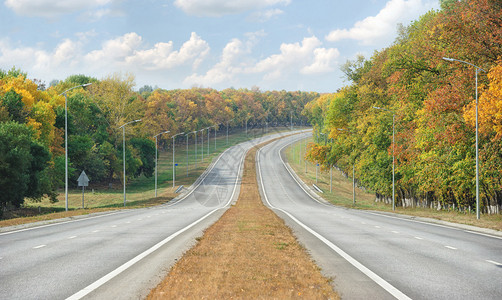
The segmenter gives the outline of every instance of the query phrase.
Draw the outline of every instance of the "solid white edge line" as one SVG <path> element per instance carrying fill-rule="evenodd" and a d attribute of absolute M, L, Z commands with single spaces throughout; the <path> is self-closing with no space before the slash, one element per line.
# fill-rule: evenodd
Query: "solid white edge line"
<path fill-rule="evenodd" d="M 71 220 L 62 222 L 58 222 L 45 225 L 38 226 L 17 230 L 0 233 L 0 236 L 5 235 L 7 235 L 22 232 L 32 230 L 44 228 L 53 226 L 66 224 L 69 223 L 77 222 L 99 218 L 127 212 L 128 211 L 119 211 L 111 213 L 90 217 L 88 217 L 76 220 Z"/>
<path fill-rule="evenodd" d="M 213 210 L 201 218 L 187 226 L 181 229 L 155 245 L 135 257 L 101 278 L 78 292 L 67 298 L 67 300 L 74 300 L 81 299 L 118 275 L 130 267 L 158 249 L 179 235 L 198 224 L 211 215 L 215 212 L 221 209 L 229 206 L 235 194 L 240 176 L 241 177 L 244 160 L 244 158 L 248 152 L 246 151 L 243 156 L 241 160 L 234 187 L 232 194 L 227 203 L 223 207 L 217 208 Z"/>
<path fill-rule="evenodd" d="M 486 262 L 488 262 L 492 264 L 496 265 L 500 267 L 502 267 L 502 263 L 499 263 L 495 261 L 491 260 L 486 260 Z"/>
<path fill-rule="evenodd" d="M 282 212 L 310 233 L 316 237 L 320 240 L 355 267 L 392 295 L 397 299 L 406 300 L 411 299 L 399 290 L 386 281 L 353 258 L 348 254 L 344 251 L 335 245 L 323 236 L 304 224 L 289 213 L 282 209 L 276 207 L 271 204 L 268 199 L 264 186 L 263 181 L 263 177 L 261 173 L 261 169 L 259 156 L 261 152 L 260 148 L 257 153 L 257 157 L 258 173 L 260 177 L 261 189 L 267 203 L 271 208 Z"/>

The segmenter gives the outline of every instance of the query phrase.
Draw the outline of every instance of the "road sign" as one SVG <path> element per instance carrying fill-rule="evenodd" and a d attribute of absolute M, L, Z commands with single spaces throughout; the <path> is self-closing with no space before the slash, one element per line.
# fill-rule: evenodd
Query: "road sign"
<path fill-rule="evenodd" d="M 79 177 L 77 181 L 78 181 L 78 186 L 84 186 L 82 187 L 88 186 L 89 180 L 89 179 L 86 174 L 83 170 Z"/>
<path fill-rule="evenodd" d="M 89 180 L 89 179 L 86 174 L 83 170 L 79 177 L 77 181 L 78 181 L 78 185 L 79 187 L 82 186 L 82 210 L 84 207 L 84 199 L 85 187 L 88 186 Z"/>

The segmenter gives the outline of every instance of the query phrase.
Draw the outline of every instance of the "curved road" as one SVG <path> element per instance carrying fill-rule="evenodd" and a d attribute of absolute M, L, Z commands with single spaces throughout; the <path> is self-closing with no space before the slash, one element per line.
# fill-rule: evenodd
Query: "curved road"
<path fill-rule="evenodd" d="M 18 230 L 0 232 L 0 299 L 79 299 L 83 297 L 102 299 L 135 299 L 143 297 L 160 281 L 169 268 L 194 242 L 195 237 L 201 235 L 202 231 L 216 221 L 230 204 L 238 195 L 239 180 L 244 155 L 252 146 L 281 135 L 276 134 L 266 137 L 249 141 L 227 149 L 186 195 L 176 202 L 161 206 L 146 209 L 126 210 Z"/>
<path fill-rule="evenodd" d="M 286 166 L 280 151 L 291 142 L 308 136 L 307 135 L 287 137 L 267 145 L 258 152 L 258 172 L 262 195 L 266 204 L 270 207 L 290 225 L 326 275 L 334 278 L 334 286 L 345 299 L 502 299 L 502 237 L 468 230 L 457 227 L 429 223 L 398 215 L 348 209 L 326 204 L 312 196 L 312 192 L 298 182 Z"/>

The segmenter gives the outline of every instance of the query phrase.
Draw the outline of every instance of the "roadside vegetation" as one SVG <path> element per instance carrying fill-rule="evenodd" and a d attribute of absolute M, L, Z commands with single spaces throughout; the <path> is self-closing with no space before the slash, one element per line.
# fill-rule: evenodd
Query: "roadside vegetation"
<path fill-rule="evenodd" d="M 395 211 L 392 210 L 392 204 L 388 202 L 377 201 L 375 192 L 366 189 L 356 184 L 355 193 L 356 191 L 355 204 L 353 202 L 353 185 L 352 168 L 348 174 L 337 168 L 333 168 L 331 179 L 329 169 L 322 166 L 318 167 L 307 159 L 305 155 L 305 147 L 312 143 L 312 139 L 307 139 L 296 143 L 285 149 L 285 155 L 289 164 L 295 172 L 309 187 L 313 188 L 313 183 L 323 191 L 321 197 L 335 205 L 355 209 L 372 210 L 386 212 L 393 212 L 410 216 L 421 217 L 474 226 L 502 231 L 502 215 L 498 214 L 483 215 L 481 219 L 477 221 L 475 211 L 469 212 L 450 209 L 433 209 L 422 207 L 409 207 L 397 206 Z M 355 173 L 355 177 L 358 178 L 359 174 Z"/>
<path fill-rule="evenodd" d="M 476 210 L 476 160 L 475 133 L 476 91 L 479 95 L 479 174 L 480 211 L 484 214 L 499 214 L 502 207 L 502 38 L 502 2 L 490 0 L 443 0 L 441 10 L 429 12 L 406 27 L 399 28 L 399 35 L 392 45 L 375 53 L 369 58 L 359 57 L 341 66 L 350 84 L 333 94 L 326 94 L 307 105 L 305 110 L 314 129 L 314 143 L 310 146 L 307 156 L 312 163 L 320 163 L 324 168 L 335 166 L 350 175 L 354 166 L 358 185 L 374 192 L 378 201 L 389 202 L 392 198 L 392 166 L 395 161 L 396 206 L 413 208 L 420 207 L 450 211 L 455 210 L 467 215 Z M 476 87 L 476 67 L 457 61 L 442 59 L 446 57 L 467 62 L 487 71 L 479 71 L 477 92 Z M 393 142 L 393 126 L 395 130 L 395 142 Z"/>
<path fill-rule="evenodd" d="M 84 170 L 92 183 L 88 189 L 118 191 L 124 179 L 139 191 L 143 188 L 151 190 L 155 167 L 155 135 L 166 131 L 170 131 L 157 137 L 160 154 L 172 151 L 173 141 L 177 145 L 193 145 L 197 136 L 199 142 L 209 134 L 212 142 L 215 131 L 221 137 L 227 129 L 231 132 L 288 125 L 292 119 L 297 124 L 306 124 L 306 118 L 301 113 L 305 104 L 317 98 L 318 93 L 275 91 L 263 92 L 258 89 L 228 89 L 221 91 L 205 88 L 195 88 L 184 90 L 165 90 L 148 86 L 135 90 L 134 76 L 130 74 L 114 74 L 100 80 L 86 75 L 73 75 L 62 81 L 54 81 L 48 86 L 13 67 L 10 71 L 0 70 L 0 191 L 0 218 L 20 208 L 47 201 L 60 204 L 65 182 L 65 128 L 67 128 L 69 188 L 74 191 L 77 187 L 77 179 Z M 111 196 L 108 203 L 102 196 L 100 206 L 113 205 L 114 201 Z M 135 201 L 145 195 L 137 196 L 132 192 L 130 200 Z M 170 174 L 163 171 L 161 181 Z M 72 198 L 78 198 L 77 192 L 72 192 Z M 125 153 L 125 175 L 123 169 Z M 65 127 L 66 112 L 68 123 Z M 125 149 L 123 144 L 125 134 Z M 187 161 L 182 158 L 179 162 Z"/>
<path fill-rule="evenodd" d="M 196 246 L 191 249 L 176 263 L 162 283 L 152 290 L 147 299 L 297 299 L 339 299 L 338 295 L 334 292 L 329 280 L 321 275 L 320 270 L 312 261 L 303 247 L 299 245 L 290 228 L 285 225 L 284 221 L 262 203 L 257 184 L 255 157 L 258 147 L 254 147 L 246 156 L 240 193 L 237 203 L 229 208 L 217 222 L 205 231 Z"/>
<path fill-rule="evenodd" d="M 248 128 L 248 133 L 240 129 L 231 129 L 229 134 L 227 143 L 226 129 L 216 133 L 216 148 L 213 131 L 209 140 L 209 153 L 207 146 L 207 135 L 204 136 L 204 159 L 202 159 L 202 144 L 199 136 L 197 146 L 197 168 L 195 164 L 195 146 L 193 142 L 189 142 L 188 149 L 188 162 L 187 157 L 186 144 L 180 141 L 176 147 L 175 155 L 176 171 L 176 188 L 172 187 L 172 151 L 164 150 L 159 153 L 158 162 L 158 180 L 157 197 L 155 197 L 155 181 L 154 176 L 150 177 L 142 176 L 130 180 L 126 188 L 127 200 L 126 207 L 123 206 L 123 185 L 119 182 L 111 186 L 93 182 L 85 189 L 84 200 L 84 209 L 82 209 L 82 188 L 70 188 L 68 203 L 69 211 L 65 212 L 65 203 L 64 192 L 59 194 L 57 203 L 46 197 L 37 202 L 27 201 L 19 208 L 9 210 L 4 212 L 4 220 L 0 220 L 0 227 L 10 226 L 75 216 L 120 209 L 140 208 L 163 204 L 176 197 L 175 190 L 182 185 L 188 187 L 203 173 L 214 159 L 229 147 L 250 139 L 280 131 L 290 131 L 289 127 Z"/>

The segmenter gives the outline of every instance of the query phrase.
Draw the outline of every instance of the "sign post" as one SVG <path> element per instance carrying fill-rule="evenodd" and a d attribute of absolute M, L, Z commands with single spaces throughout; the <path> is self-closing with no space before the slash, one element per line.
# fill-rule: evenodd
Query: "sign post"
<path fill-rule="evenodd" d="M 79 187 L 82 186 L 82 208 L 84 208 L 84 197 L 85 187 L 88 186 L 89 180 L 89 179 L 86 174 L 83 170 L 79 177 L 77 181 L 78 181 L 78 185 Z"/>

